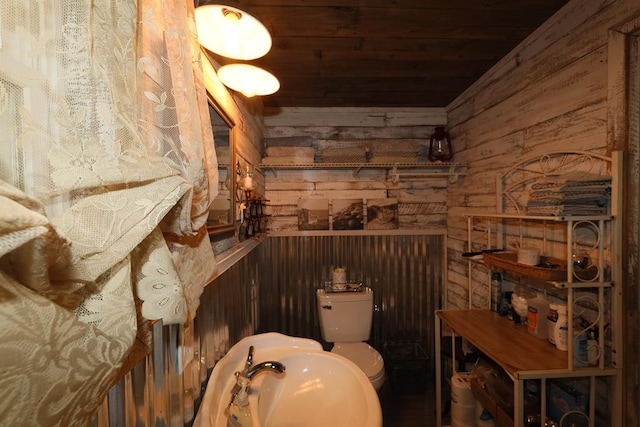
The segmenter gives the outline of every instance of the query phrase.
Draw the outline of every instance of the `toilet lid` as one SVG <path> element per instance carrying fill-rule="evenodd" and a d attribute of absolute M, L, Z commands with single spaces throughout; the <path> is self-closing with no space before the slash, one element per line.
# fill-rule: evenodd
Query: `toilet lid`
<path fill-rule="evenodd" d="M 384 370 L 384 363 L 382 357 L 379 352 L 369 345 L 363 342 L 357 343 L 336 343 L 331 351 L 344 357 L 350 360 L 360 367 L 369 378 L 375 378 L 381 375 Z"/>

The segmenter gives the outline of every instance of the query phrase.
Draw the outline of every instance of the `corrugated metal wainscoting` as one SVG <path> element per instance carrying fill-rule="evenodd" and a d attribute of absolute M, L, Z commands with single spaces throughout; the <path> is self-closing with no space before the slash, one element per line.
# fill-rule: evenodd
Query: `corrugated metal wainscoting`
<path fill-rule="evenodd" d="M 208 377 L 216 362 L 237 342 L 244 337 L 255 333 L 258 308 L 257 299 L 257 280 L 259 251 L 253 250 L 217 278 L 204 289 L 194 321 L 181 325 L 163 325 L 161 321 L 150 325 L 149 354 L 120 380 L 110 391 L 96 417 L 95 427 L 120 426 L 164 426 L 183 427 L 193 421 L 198 403 L 202 396 Z"/>
<path fill-rule="evenodd" d="M 120 380 L 110 391 L 96 418 L 95 426 L 182 426 L 192 421 L 208 377 L 216 362 L 241 338 L 259 332 L 275 331 L 287 334 L 321 340 L 314 293 L 330 275 L 330 266 L 346 266 L 350 279 L 361 281 L 373 289 L 375 306 L 373 330 L 370 343 L 380 350 L 385 342 L 392 340 L 418 341 L 432 356 L 434 339 L 433 310 L 439 307 L 444 276 L 444 235 L 377 235 L 372 236 L 305 236 L 268 238 L 217 278 L 205 288 L 196 317 L 192 323 L 163 326 L 161 322 L 150 325 L 149 354 Z"/>
<path fill-rule="evenodd" d="M 316 305 L 315 292 L 330 276 L 331 266 L 346 266 L 349 281 L 360 281 L 373 289 L 375 310 L 370 344 L 381 351 L 385 342 L 405 340 L 420 343 L 429 355 L 433 356 L 434 339 L 434 310 L 440 308 L 441 294 L 444 278 L 444 260 L 445 236 L 441 234 L 433 235 L 340 235 L 271 237 L 260 246 L 260 288 L 259 299 L 260 311 L 258 331 L 276 331 L 291 335 L 312 338 L 322 342 Z"/>

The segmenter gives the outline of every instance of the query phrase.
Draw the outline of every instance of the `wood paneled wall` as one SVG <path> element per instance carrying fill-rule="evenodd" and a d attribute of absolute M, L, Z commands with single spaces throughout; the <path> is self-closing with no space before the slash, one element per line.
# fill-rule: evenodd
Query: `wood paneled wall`
<path fill-rule="evenodd" d="M 314 169 L 310 170 L 278 170 L 276 174 L 265 171 L 266 190 L 265 195 L 269 201 L 267 211 L 271 216 L 270 228 L 273 232 L 297 230 L 297 208 L 299 199 L 350 199 L 397 198 L 401 229 L 444 229 L 446 222 L 446 189 L 448 181 L 446 177 L 425 180 L 400 177 L 397 181 L 386 169 L 364 169 L 354 176 L 355 169 L 335 170 Z M 368 147 L 373 153 L 384 152 L 418 151 L 428 146 L 431 133 L 435 125 L 444 125 L 447 120 L 443 108 L 384 109 L 380 108 L 361 109 L 357 108 L 287 108 L 274 111 L 265 110 L 265 147 L 282 145 L 292 140 L 304 140 L 312 145 L 319 156 L 325 149 Z"/>
<path fill-rule="evenodd" d="M 205 82 L 207 90 L 222 109 L 235 123 L 232 135 L 234 150 L 233 154 L 239 156 L 244 164 L 245 160 L 254 166 L 259 164 L 261 159 L 261 142 L 264 134 L 263 113 L 263 105 L 260 97 L 247 98 L 227 89 L 213 72 L 207 73 L 211 68 L 205 66 Z M 265 183 L 259 175 L 256 182 L 261 189 Z M 208 58 L 215 66 L 219 66 L 212 57 Z"/>
<path fill-rule="evenodd" d="M 448 300 L 451 308 L 467 307 L 467 265 L 460 255 L 466 248 L 466 221 L 461 212 L 480 209 L 495 210 L 495 174 L 515 163 L 518 159 L 561 149 L 594 151 L 608 155 L 612 150 L 623 150 L 631 155 L 629 164 L 638 172 L 638 140 L 627 140 L 626 94 L 626 78 L 628 74 L 625 55 L 629 55 L 624 41 L 614 46 L 611 42 L 639 29 L 640 4 L 637 0 L 599 1 L 574 0 L 530 36 L 447 107 L 449 127 L 456 142 L 457 160 L 468 163 L 468 175 L 461 185 L 448 187 L 447 201 L 448 257 Z M 627 295 L 625 364 L 626 402 L 625 426 L 639 426 L 637 373 L 638 369 L 638 299 L 637 290 L 638 276 L 636 272 L 627 276 L 626 283 L 619 284 Z M 637 271 L 637 240 L 638 228 L 626 230 L 629 241 L 622 244 L 628 248 L 624 262 L 626 271 Z M 627 224 L 638 224 L 638 194 L 626 194 L 624 214 L 633 218 L 621 218 Z M 637 123 L 637 109 L 631 113 Z"/>

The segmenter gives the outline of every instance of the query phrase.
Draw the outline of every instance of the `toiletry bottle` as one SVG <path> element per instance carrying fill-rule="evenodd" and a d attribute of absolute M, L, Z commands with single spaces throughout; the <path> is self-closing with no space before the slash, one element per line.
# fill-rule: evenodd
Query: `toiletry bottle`
<path fill-rule="evenodd" d="M 549 302 L 541 293 L 537 293 L 533 298 L 528 299 L 527 304 L 527 329 L 530 334 L 542 339 L 548 339 L 548 332 L 547 328 L 548 326 L 547 319 L 549 308 Z"/>
<path fill-rule="evenodd" d="M 587 332 L 580 326 L 574 326 L 573 333 L 573 362 L 574 366 L 583 367 L 588 365 Z"/>
<path fill-rule="evenodd" d="M 567 306 L 563 304 L 558 304 L 557 307 L 558 314 L 558 318 L 555 324 L 554 337 L 555 344 L 558 350 L 564 351 L 568 351 L 568 343 L 567 338 L 568 331 Z"/>
<path fill-rule="evenodd" d="M 499 315 L 505 317 L 510 320 L 513 320 L 513 310 L 512 303 L 513 287 L 511 283 L 507 281 L 501 281 L 501 298 L 499 310 Z"/>
<path fill-rule="evenodd" d="M 242 376 L 238 376 L 238 384 L 241 388 L 228 409 L 228 418 L 227 427 L 252 427 L 252 417 L 249 405 L 248 394 L 249 380 Z"/>
<path fill-rule="evenodd" d="M 525 285 L 518 284 L 515 290 L 512 295 L 513 319 L 514 323 L 526 325 L 528 312 L 528 299 L 532 296 Z"/>
<path fill-rule="evenodd" d="M 491 278 L 491 311 L 498 313 L 500 306 L 502 282 L 501 274 L 498 272 L 493 272 Z"/>

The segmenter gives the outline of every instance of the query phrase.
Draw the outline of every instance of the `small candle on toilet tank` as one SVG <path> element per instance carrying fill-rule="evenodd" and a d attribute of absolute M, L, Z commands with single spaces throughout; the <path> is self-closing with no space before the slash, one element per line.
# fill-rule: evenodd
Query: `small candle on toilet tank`
<path fill-rule="evenodd" d="M 335 268 L 332 273 L 332 282 L 338 284 L 345 284 L 346 282 L 346 269 L 344 268 Z"/>

